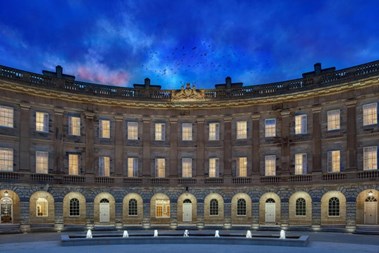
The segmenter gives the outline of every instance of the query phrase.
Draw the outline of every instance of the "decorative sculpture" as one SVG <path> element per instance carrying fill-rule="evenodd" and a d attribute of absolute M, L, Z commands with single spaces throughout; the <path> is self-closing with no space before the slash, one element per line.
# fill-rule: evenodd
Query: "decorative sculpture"
<path fill-rule="evenodd" d="M 185 89 L 184 86 L 182 86 L 180 91 L 173 91 L 172 94 L 172 100 L 193 100 L 204 99 L 205 97 L 205 95 L 204 90 L 200 90 L 198 91 L 195 86 L 196 85 L 191 86 L 188 82 Z"/>

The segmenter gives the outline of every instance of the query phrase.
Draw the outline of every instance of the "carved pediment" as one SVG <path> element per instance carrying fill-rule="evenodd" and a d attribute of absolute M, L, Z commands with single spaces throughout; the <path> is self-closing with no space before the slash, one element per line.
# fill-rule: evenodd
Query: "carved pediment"
<path fill-rule="evenodd" d="M 172 100 L 200 100 L 205 99 L 205 95 L 204 90 L 197 90 L 194 84 L 191 89 L 191 85 L 188 83 L 187 82 L 186 87 L 182 86 L 181 88 L 182 89 L 178 91 L 174 90 L 172 93 Z"/>

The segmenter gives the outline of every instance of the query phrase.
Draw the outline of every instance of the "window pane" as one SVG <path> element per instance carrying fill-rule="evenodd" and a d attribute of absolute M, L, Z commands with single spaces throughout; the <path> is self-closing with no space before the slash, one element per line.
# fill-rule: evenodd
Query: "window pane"
<path fill-rule="evenodd" d="M 209 177 L 218 177 L 219 175 L 219 159 L 217 158 L 210 158 L 209 161 Z"/>
<path fill-rule="evenodd" d="M 108 156 L 101 156 L 103 157 L 99 157 L 99 176 L 110 176 L 110 157 Z"/>
<path fill-rule="evenodd" d="M 296 115 L 295 118 L 295 134 L 306 134 L 307 132 L 307 115 L 303 114 L 301 115 Z"/>
<path fill-rule="evenodd" d="M 190 158 L 182 158 L 182 177 L 192 177 L 192 159 Z"/>
<path fill-rule="evenodd" d="M 70 216 L 79 216 L 80 214 L 80 209 L 79 200 L 75 198 L 74 198 L 70 200 L 69 215 Z"/>
<path fill-rule="evenodd" d="M 47 199 L 43 198 L 38 198 L 36 202 L 36 216 L 39 217 L 44 217 L 48 216 L 48 203 Z"/>
<path fill-rule="evenodd" d="M 237 121 L 237 137 L 235 138 L 240 139 L 246 139 L 247 137 L 247 121 Z"/>
<path fill-rule="evenodd" d="M 137 200 L 133 199 L 132 199 L 130 200 L 129 201 L 129 208 L 128 212 L 129 216 L 134 216 L 138 215 Z"/>
<path fill-rule="evenodd" d="M 78 175 L 79 169 L 79 155 L 75 154 L 69 154 L 69 175 Z"/>
<path fill-rule="evenodd" d="M 158 141 L 164 141 L 165 139 L 165 124 L 163 123 L 155 123 L 155 140 Z"/>
<path fill-rule="evenodd" d="M 133 157 L 129 157 L 128 160 L 128 177 L 138 177 L 138 158 Z"/>
<path fill-rule="evenodd" d="M 265 156 L 265 176 L 275 176 L 276 174 L 276 156 L 274 155 L 267 155 L 269 156 Z"/>
<path fill-rule="evenodd" d="M 275 137 L 276 135 L 276 119 L 272 118 L 273 119 L 266 119 L 265 122 L 265 137 Z"/>
<path fill-rule="evenodd" d="M 307 154 L 303 153 L 297 153 L 299 154 L 295 154 L 295 174 L 298 175 L 302 175 L 307 174 Z"/>
<path fill-rule="evenodd" d="M 237 161 L 237 177 L 246 177 L 247 175 L 247 157 L 239 157 Z"/>
<path fill-rule="evenodd" d="M 333 151 L 329 151 L 328 154 L 328 171 L 331 172 L 340 172 L 340 152 L 339 150 L 335 150 Z"/>
<path fill-rule="evenodd" d="M 13 171 L 13 149 L 4 148 L 0 148 L 0 171 L 6 172 L 6 171 L 10 172 Z"/>
<path fill-rule="evenodd" d="M 128 140 L 138 140 L 138 122 L 129 122 L 127 123 L 128 135 Z"/>
<path fill-rule="evenodd" d="M 70 116 L 69 119 L 69 134 L 72 135 L 76 136 L 80 136 L 80 117 Z"/>
<path fill-rule="evenodd" d="M 12 107 L 0 106 L 0 126 L 4 127 L 8 127 L 13 128 L 14 114 L 14 110 Z"/>
<path fill-rule="evenodd" d="M 364 147 L 363 152 L 363 169 L 366 170 L 375 170 L 378 168 L 377 163 L 377 154 L 378 154 L 377 150 L 377 146 L 374 146 L 370 147 Z"/>
<path fill-rule="evenodd" d="M 182 123 L 182 140 L 185 141 L 192 141 L 192 123 Z"/>
<path fill-rule="evenodd" d="M 110 138 L 110 120 L 100 120 L 100 138 Z"/>
<path fill-rule="evenodd" d="M 169 218 L 170 216 L 170 201 L 168 200 L 156 200 L 156 218 Z"/>
<path fill-rule="evenodd" d="M 340 203 L 338 198 L 334 197 L 329 200 L 328 216 L 329 215 L 330 216 L 339 216 L 340 214 Z"/>
<path fill-rule="evenodd" d="M 296 201 L 296 216 L 305 216 L 306 214 L 306 203 L 305 199 L 301 198 L 298 198 Z"/>
<path fill-rule="evenodd" d="M 378 123 L 377 118 L 378 115 L 377 110 L 377 103 L 373 103 L 369 104 L 363 105 L 363 126 L 376 124 Z"/>
<path fill-rule="evenodd" d="M 216 199 L 212 199 L 210 202 L 210 210 L 209 208 L 210 214 L 211 216 L 216 215 L 218 215 L 219 211 L 218 213 L 218 201 Z"/>
<path fill-rule="evenodd" d="M 156 177 L 165 177 L 165 159 L 163 158 L 157 158 L 155 162 L 156 170 Z"/>
<path fill-rule="evenodd" d="M 38 151 L 36 151 L 36 173 L 40 173 L 47 174 L 48 172 L 48 152 Z"/>
<path fill-rule="evenodd" d="M 48 128 L 49 114 L 44 112 L 36 112 L 36 131 L 41 132 L 48 132 Z"/>
<path fill-rule="evenodd" d="M 220 127 L 219 123 L 210 123 L 209 126 L 209 140 L 212 141 L 219 140 L 219 125 Z"/>
<path fill-rule="evenodd" d="M 239 199 L 237 202 L 237 215 L 240 216 L 245 216 L 246 214 L 246 201 L 243 199 Z"/>
<path fill-rule="evenodd" d="M 340 129 L 340 110 L 332 110 L 327 112 L 327 131 L 336 130 Z"/>

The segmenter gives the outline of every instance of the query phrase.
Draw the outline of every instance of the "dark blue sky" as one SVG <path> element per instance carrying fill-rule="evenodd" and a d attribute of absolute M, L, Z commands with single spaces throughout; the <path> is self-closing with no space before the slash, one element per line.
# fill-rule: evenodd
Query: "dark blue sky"
<path fill-rule="evenodd" d="M 0 64 L 33 72 L 41 73 L 42 69 L 54 70 L 56 65 L 62 65 L 65 73 L 75 75 L 77 80 L 122 86 L 130 86 L 134 83 L 143 83 L 144 77 L 150 77 L 152 84 L 160 84 L 166 89 L 179 89 L 182 84 L 189 82 L 200 88 L 212 88 L 214 84 L 224 82 L 226 76 L 231 76 L 234 82 L 242 82 L 246 85 L 259 84 L 298 78 L 305 72 L 313 70 L 313 64 L 320 61 L 325 68 L 334 66 L 339 69 L 379 59 L 379 1 L 369 1 L 327 0 L 323 1 L 291 0 L 262 1 L 244 0 L 203 0 L 199 1 L 147 0 L 113 1 L 75 0 L 59 0 L 7 1 L 3 0 L 0 9 Z"/>

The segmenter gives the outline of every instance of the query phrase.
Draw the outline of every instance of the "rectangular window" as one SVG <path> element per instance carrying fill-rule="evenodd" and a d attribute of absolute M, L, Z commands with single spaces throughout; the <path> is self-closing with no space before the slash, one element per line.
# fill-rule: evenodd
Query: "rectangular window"
<path fill-rule="evenodd" d="M 128 160 L 128 177 L 138 177 L 138 158 L 134 157 L 129 157 Z"/>
<path fill-rule="evenodd" d="M 340 110 L 331 110 L 327 112 L 327 130 L 330 131 L 335 130 L 339 130 L 340 128 Z"/>
<path fill-rule="evenodd" d="M 373 103 L 369 104 L 363 105 L 363 124 L 364 126 L 377 124 L 378 123 L 377 116 L 378 118 L 377 107 L 377 103 Z"/>
<path fill-rule="evenodd" d="M 78 136 L 80 136 L 80 127 L 81 129 L 80 117 L 74 116 L 69 116 L 69 135 Z"/>
<path fill-rule="evenodd" d="M 378 169 L 377 158 L 378 153 L 377 148 L 377 146 L 372 146 L 370 147 L 364 147 L 363 150 L 363 169 L 366 170 L 374 170 Z"/>
<path fill-rule="evenodd" d="M 265 176 L 276 176 L 276 155 L 268 155 L 266 156 L 265 157 Z"/>
<path fill-rule="evenodd" d="M 192 177 L 192 158 L 182 158 L 182 177 Z"/>
<path fill-rule="evenodd" d="M 215 141 L 219 140 L 220 128 L 220 124 L 218 123 L 209 123 L 209 141 Z"/>
<path fill-rule="evenodd" d="M 48 172 L 48 152 L 40 151 L 36 151 L 36 173 L 47 174 Z"/>
<path fill-rule="evenodd" d="M 39 217 L 47 217 L 48 215 L 48 202 L 46 198 L 38 198 L 36 202 L 36 216 Z"/>
<path fill-rule="evenodd" d="M 110 157 L 108 156 L 103 156 L 99 157 L 99 176 L 106 176 L 106 177 L 110 176 Z"/>
<path fill-rule="evenodd" d="M 69 169 L 69 175 L 78 175 L 79 173 L 79 155 L 77 154 L 70 154 L 68 155 Z"/>
<path fill-rule="evenodd" d="M 170 200 L 163 200 L 157 199 L 156 202 L 156 218 L 169 218 L 170 216 Z"/>
<path fill-rule="evenodd" d="M 13 128 L 14 124 L 14 109 L 11 107 L 4 106 L 0 106 L 0 126 L 2 127 L 6 127 Z"/>
<path fill-rule="evenodd" d="M 209 161 L 209 177 L 219 177 L 219 159 L 217 158 L 210 158 Z"/>
<path fill-rule="evenodd" d="M 297 153 L 299 154 L 295 154 L 295 175 L 303 175 L 307 174 L 307 154 L 305 153 Z"/>
<path fill-rule="evenodd" d="M 239 157 L 237 160 L 237 175 L 235 176 L 240 177 L 247 177 L 247 157 Z"/>
<path fill-rule="evenodd" d="M 182 123 L 182 141 L 192 141 L 192 123 Z"/>
<path fill-rule="evenodd" d="M 0 171 L 3 172 L 9 172 L 13 171 L 13 149 L 5 148 L 0 148 Z"/>
<path fill-rule="evenodd" d="M 156 177 L 161 178 L 165 177 L 165 158 L 156 158 L 155 161 L 155 167 L 156 173 Z"/>
<path fill-rule="evenodd" d="M 272 119 L 266 119 L 265 122 L 265 137 L 275 137 L 276 135 L 276 119 L 274 118 L 270 118 Z"/>
<path fill-rule="evenodd" d="M 104 119 L 99 121 L 99 126 L 100 138 L 109 139 L 110 137 L 110 120 L 104 120 Z"/>
<path fill-rule="evenodd" d="M 328 155 L 327 159 L 328 163 L 328 172 L 334 173 L 336 172 L 340 172 L 340 151 L 338 150 L 334 150 L 332 151 L 328 151 Z"/>
<path fill-rule="evenodd" d="M 163 123 L 155 123 L 155 141 L 164 141 L 165 139 L 165 124 Z"/>
<path fill-rule="evenodd" d="M 307 132 L 307 115 L 305 114 L 301 114 L 303 115 L 296 115 L 295 118 L 295 134 L 306 134 Z"/>
<path fill-rule="evenodd" d="M 36 131 L 41 132 L 45 132 L 45 133 L 49 131 L 49 114 L 45 112 L 36 112 Z"/>
<path fill-rule="evenodd" d="M 247 121 L 237 121 L 236 127 L 237 132 L 236 139 L 247 139 Z"/>
<path fill-rule="evenodd" d="M 128 122 L 127 125 L 128 140 L 138 140 L 138 122 Z"/>

